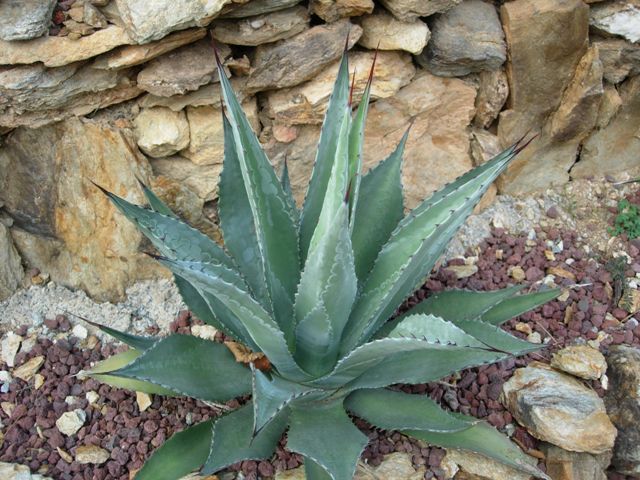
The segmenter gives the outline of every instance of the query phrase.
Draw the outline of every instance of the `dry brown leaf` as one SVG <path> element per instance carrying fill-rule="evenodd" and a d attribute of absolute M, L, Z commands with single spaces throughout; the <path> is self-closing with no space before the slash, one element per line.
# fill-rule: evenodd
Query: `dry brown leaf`
<path fill-rule="evenodd" d="M 247 364 L 253 363 L 256 368 L 263 371 L 270 370 L 270 362 L 262 352 L 254 352 L 244 345 L 237 342 L 229 341 L 225 341 L 224 343 L 234 356 L 237 362 Z"/>

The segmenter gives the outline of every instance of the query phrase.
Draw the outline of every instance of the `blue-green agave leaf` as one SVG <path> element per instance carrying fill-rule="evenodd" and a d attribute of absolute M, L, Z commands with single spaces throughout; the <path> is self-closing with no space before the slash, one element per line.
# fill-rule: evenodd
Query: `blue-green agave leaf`
<path fill-rule="evenodd" d="M 485 322 L 494 325 L 499 325 L 511 319 L 557 298 L 561 292 L 560 288 L 541 291 L 534 293 L 515 296 L 496 305 L 482 315 L 481 319 Z"/>
<path fill-rule="evenodd" d="M 297 325 L 296 330 L 296 347 L 295 358 L 301 366 L 306 371 L 315 376 L 321 375 L 331 369 L 335 361 L 337 352 L 333 345 L 338 344 L 332 325 L 331 320 L 321 300 Z"/>
<path fill-rule="evenodd" d="M 147 200 L 151 209 L 156 212 L 160 213 L 173 218 L 178 218 L 176 214 L 150 189 L 147 185 L 140 180 L 138 180 L 140 185 Z"/>
<path fill-rule="evenodd" d="M 151 347 L 159 338 L 153 337 L 148 337 L 131 334 L 94 322 L 84 317 L 68 312 L 68 313 L 99 329 L 113 338 L 120 341 L 136 350 L 143 351 Z"/>
<path fill-rule="evenodd" d="M 435 343 L 447 344 L 459 346 L 482 348 L 486 346 L 453 323 L 433 315 L 419 314 L 415 314 L 404 317 L 388 335 L 389 338 L 414 338 L 423 339 Z"/>
<path fill-rule="evenodd" d="M 299 222 L 299 212 L 296 204 L 294 198 L 289 174 L 288 163 L 285 158 L 280 180 L 283 190 L 287 198 L 291 215 L 294 219 L 297 225 Z"/>

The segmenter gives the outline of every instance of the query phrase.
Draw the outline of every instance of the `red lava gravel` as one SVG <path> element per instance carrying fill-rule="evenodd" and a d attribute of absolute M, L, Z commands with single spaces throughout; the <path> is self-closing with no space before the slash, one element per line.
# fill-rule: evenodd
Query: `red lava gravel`
<path fill-rule="evenodd" d="M 46 380 L 39 390 L 19 379 L 14 379 L 8 393 L 0 394 L 0 402 L 9 402 L 16 405 L 10 418 L 0 410 L 5 440 L 0 448 L 0 461 L 21 463 L 56 480 L 88 480 L 129 479 L 129 472 L 140 468 L 152 451 L 178 430 L 216 415 L 215 411 L 197 400 L 154 397 L 152 406 L 140 413 L 133 393 L 109 387 L 92 379 L 80 380 L 74 375 L 90 364 L 114 353 L 116 346 L 99 344 L 92 351 L 80 349 L 74 337 L 54 342 L 42 337 L 28 354 L 17 354 L 16 366 L 39 354 L 47 359 L 39 372 Z M 442 267 L 431 278 L 403 307 L 402 311 L 436 291 L 455 287 L 477 290 L 489 290 L 506 287 L 514 282 L 508 273 L 509 267 L 519 265 L 524 269 L 527 284 L 542 280 L 548 267 L 559 266 L 575 275 L 576 283 L 586 285 L 571 290 L 567 302 L 554 301 L 507 323 L 504 327 L 518 337 L 526 336 L 514 330 L 517 322 L 525 322 L 544 339 L 549 339 L 547 348 L 538 353 L 460 372 L 459 378 L 446 378 L 436 383 L 398 387 L 407 392 L 427 394 L 449 409 L 483 418 L 501 430 L 514 420 L 498 400 L 502 385 L 512 374 L 515 368 L 526 366 L 531 360 L 548 360 L 552 352 L 580 338 L 593 341 L 601 330 L 609 334 L 600 344 L 604 353 L 611 344 L 640 345 L 640 328 L 625 311 L 615 307 L 609 295 L 617 280 L 606 268 L 606 258 L 596 262 L 575 245 L 575 234 L 551 228 L 545 232 L 538 230 L 535 245 L 527 246 L 526 236 L 511 236 L 498 228 L 480 246 L 477 274 L 458 280 L 452 271 Z M 355 423 L 369 435 L 370 443 L 362 455 L 370 465 L 378 465 L 384 455 L 396 451 L 410 453 L 415 466 L 428 465 L 425 479 L 445 478 L 440 464 L 445 452 L 438 448 L 428 448 L 399 434 L 373 429 L 358 419 Z M 244 461 L 229 470 L 242 470 L 247 480 L 272 477 L 275 471 L 298 467 L 301 457 L 283 450 L 284 441 L 270 461 Z M 111 453 L 110 459 L 102 465 L 84 465 L 66 462 L 57 451 L 57 447 L 73 456 L 79 445 L 98 445 Z M 83 408 L 87 417 L 85 424 L 75 435 L 66 438 L 58 430 L 54 422 L 63 412 Z M 517 425 L 513 437 L 525 450 L 537 450 L 538 441 Z M 640 244 L 632 242 L 627 249 L 634 262 L 624 274 L 632 277 L 640 268 Z M 546 240 L 563 241 L 564 249 L 550 262 L 545 256 Z M 182 312 L 172 326 L 173 331 L 188 333 L 192 322 L 188 312 Z M 50 327 L 63 331 L 69 329 L 69 322 L 60 316 L 47 322 Z M 99 399 L 94 406 L 89 406 L 84 394 L 90 391 L 98 392 Z M 571 286 L 574 280 L 556 278 L 560 286 Z M 625 476 L 610 471 L 609 480 L 624 480 Z M 597 380 L 591 384 L 601 396 L 604 392 Z M 565 324 L 565 311 L 570 305 L 573 313 Z M 78 402 L 69 406 L 64 400 L 70 395 Z M 239 406 L 240 401 L 228 402 L 229 407 Z M 575 260 L 570 266 L 563 262 L 570 257 Z M 501 260 L 497 260 L 497 250 L 502 250 Z"/>

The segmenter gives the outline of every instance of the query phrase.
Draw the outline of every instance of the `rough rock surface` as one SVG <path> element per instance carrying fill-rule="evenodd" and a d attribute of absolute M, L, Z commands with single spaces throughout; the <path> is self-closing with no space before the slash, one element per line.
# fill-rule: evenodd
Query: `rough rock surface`
<path fill-rule="evenodd" d="M 189 125 L 190 139 L 189 148 L 183 151 L 182 155 L 188 158 L 197 165 L 221 165 L 224 157 L 223 125 L 221 109 L 208 106 L 201 107 L 187 107 L 186 114 Z M 260 125 L 257 118 L 257 106 L 255 98 L 251 98 L 243 103 L 243 109 L 254 129 L 259 134 Z"/>
<path fill-rule="evenodd" d="M 171 34 L 157 41 L 141 45 L 136 45 L 124 46 L 102 55 L 96 58 L 93 63 L 93 68 L 102 69 L 119 69 L 144 63 L 172 50 L 195 41 L 204 37 L 207 31 L 203 28 L 195 28 L 182 31 Z"/>
<path fill-rule="evenodd" d="M 0 462 L 0 478 L 8 480 L 53 480 L 49 477 L 44 476 L 37 474 L 32 474 L 30 470 L 27 466 L 15 464 L 12 464 L 4 462 Z"/>
<path fill-rule="evenodd" d="M 640 415 L 640 399 L 638 393 L 640 389 L 640 352 L 638 348 L 623 346 L 612 347 L 607 358 L 609 369 L 609 389 L 605 399 L 608 414 L 618 430 L 614 451 L 613 464 L 617 471 L 631 475 L 640 475 L 640 426 L 638 422 Z"/>
<path fill-rule="evenodd" d="M 220 15 L 220 18 L 244 18 L 277 11 L 291 7 L 301 2 L 301 0 L 254 0 L 244 3 L 239 3 L 235 5 L 228 5 L 224 7 Z"/>
<path fill-rule="evenodd" d="M 554 480 L 607 480 L 607 476 L 605 472 L 611 461 L 611 453 L 609 452 L 598 455 L 594 455 L 586 453 L 571 452 L 552 445 L 544 445 L 543 449 L 545 456 L 546 473 Z"/>
<path fill-rule="evenodd" d="M 35 39 L 47 33 L 51 19 L 52 12 L 56 4 L 56 0 L 34 0 L 27 2 L 20 0 L 6 0 L 0 3 L 0 39 L 8 41 Z"/>
<path fill-rule="evenodd" d="M 435 75 L 446 76 L 462 76 L 470 73 L 486 70 L 494 70 L 500 67 L 506 60 L 506 48 L 504 36 L 496 8 L 491 3 L 487 3 L 480 0 L 466 0 L 437 17 L 431 25 L 432 35 L 426 49 L 417 60 Z"/>
<path fill-rule="evenodd" d="M 211 43 L 204 39 L 194 44 L 187 45 L 157 58 L 148 63 L 140 72 L 137 77 L 138 86 L 144 90 L 155 95 L 168 97 L 196 90 L 200 87 L 217 79 L 217 68 L 215 62 L 215 51 Z"/>
<path fill-rule="evenodd" d="M 56 425 L 59 431 L 63 434 L 69 436 L 76 434 L 78 431 L 84 424 L 86 420 L 86 414 L 83 410 L 79 409 L 75 409 L 75 410 L 68 412 L 63 413 L 56 421 Z"/>
<path fill-rule="evenodd" d="M 276 90 L 265 94 L 266 101 L 263 112 L 276 122 L 286 125 L 311 124 L 321 124 L 325 113 L 338 69 L 340 61 L 339 60 L 311 80 L 300 85 L 288 89 Z M 415 75 L 416 70 L 409 55 L 399 52 L 388 52 L 382 51 L 378 53 L 373 74 L 374 80 L 371 89 L 371 98 L 376 99 L 390 97 L 397 93 L 400 88 L 408 84 Z M 350 72 L 355 72 L 355 78 L 353 94 L 353 101 L 356 105 L 362 96 L 367 82 L 373 59 L 373 54 L 369 52 L 355 52 L 349 55 Z"/>
<path fill-rule="evenodd" d="M 16 250 L 11 237 L 9 229 L 0 221 L 0 301 L 5 299 L 11 295 L 19 286 L 24 274 L 19 254 Z"/>
<path fill-rule="evenodd" d="M 575 345 L 563 349 L 552 355 L 551 366 L 577 377 L 593 380 L 600 378 L 606 372 L 607 364 L 605 358 L 598 350 L 586 345 Z"/>
<path fill-rule="evenodd" d="M 187 147 L 189 143 L 189 125 L 184 111 L 176 112 L 164 107 L 154 107 L 147 109 L 143 109 L 134 121 L 135 132 L 137 144 L 143 152 L 153 157 L 164 157 L 172 155 Z"/>
<path fill-rule="evenodd" d="M 640 75 L 625 81 L 620 90 L 620 96 L 622 104 L 616 115 L 605 128 L 594 132 L 588 137 L 583 146 L 580 161 L 572 168 L 571 173 L 574 177 L 584 177 L 618 172 L 639 167 L 640 163 L 640 140 L 637 127 L 640 123 Z"/>
<path fill-rule="evenodd" d="M 393 50 L 404 50 L 414 54 L 420 54 L 429 41 L 430 35 L 429 29 L 425 23 L 418 19 L 411 21 L 400 21 L 382 9 L 373 14 L 364 16 L 358 23 L 363 28 L 363 33 L 358 43 L 368 49 Z"/>
<path fill-rule="evenodd" d="M 509 93 L 509 89 L 508 80 L 505 71 L 501 69 L 486 71 L 480 72 L 478 94 L 475 101 L 476 113 L 474 120 L 474 125 L 478 127 L 485 128 L 489 127 L 498 116 L 508 97 Z"/>
<path fill-rule="evenodd" d="M 206 201 L 214 200 L 217 196 L 217 187 L 218 179 L 222 166 L 222 160 L 218 158 L 218 163 L 213 165 L 198 165 L 189 159 L 181 156 L 173 156 L 159 159 L 151 159 L 150 163 L 154 174 L 165 176 L 183 185 L 198 195 L 198 197 Z M 212 159 L 208 157 L 204 161 L 209 161 Z"/>
<path fill-rule="evenodd" d="M 503 385 L 501 400 L 514 417 L 534 436 L 570 451 L 600 454 L 612 450 L 616 436 L 616 429 L 608 418 L 603 402 L 597 394 L 572 377 L 553 370 L 544 364 L 532 362 L 528 367 L 516 370 L 514 376 Z"/>
<path fill-rule="evenodd" d="M 118 10 L 130 36 L 138 43 L 146 43 L 153 40 L 157 40 L 174 30 L 181 30 L 189 27 L 206 25 L 231 0 L 208 0 L 195 2 L 188 0 L 159 0 L 151 2 L 144 0 L 115 0 Z"/>
<path fill-rule="evenodd" d="M 134 43 L 122 28 L 115 25 L 113 25 L 92 34 L 73 41 L 70 37 L 50 36 L 30 40 L 17 42 L 12 42 L 0 40 L 0 65 L 19 64 L 28 64 L 41 61 L 45 66 L 54 67 L 66 65 L 78 61 L 87 59 L 108 51 L 116 47 Z"/>
<path fill-rule="evenodd" d="M 451 472 L 455 470 L 460 469 L 465 474 L 470 474 L 471 478 L 481 480 L 532 480 L 531 475 L 525 474 L 482 455 L 468 451 L 452 449 L 448 449 L 445 457 L 442 461 L 443 468 Z M 530 463 L 535 466 L 536 460 L 530 456 Z"/>
<path fill-rule="evenodd" d="M 273 44 L 261 45 L 256 49 L 252 72 L 247 83 L 248 91 L 253 92 L 294 86 L 313 77 L 340 57 L 344 49 L 344 39 L 349 36 L 349 49 L 357 42 L 362 33 L 361 27 L 352 24 L 347 20 L 340 20 L 332 24 L 319 25 L 290 38 Z"/>
<path fill-rule="evenodd" d="M 222 19 L 213 22 L 212 34 L 215 39 L 226 44 L 252 46 L 273 42 L 288 38 L 302 32 L 308 28 L 310 18 L 307 9 L 301 6 L 297 6 L 292 8 L 242 19 Z"/>
<path fill-rule="evenodd" d="M 381 0 L 381 3 L 396 17 L 401 20 L 408 21 L 412 21 L 419 17 L 426 17 L 438 13 L 445 12 L 455 5 L 459 4 L 463 0 Z"/>
<path fill-rule="evenodd" d="M 598 47 L 600 59 L 603 65 L 603 75 L 606 80 L 613 84 L 617 84 L 623 81 L 629 76 L 637 75 L 640 71 L 640 45 L 631 43 L 622 39 L 612 38 L 598 38 L 596 37 L 593 42 Z"/>
<path fill-rule="evenodd" d="M 81 464 L 102 464 L 106 462 L 110 457 L 110 453 L 106 450 L 97 446 L 91 445 L 85 446 L 79 446 L 76 450 L 75 457 L 75 461 Z"/>
<path fill-rule="evenodd" d="M 358 16 L 372 12 L 374 8 L 374 4 L 373 0 L 310 0 L 310 11 L 327 22 L 332 22 L 344 17 Z"/>
<path fill-rule="evenodd" d="M 133 224 L 125 221 L 100 191 L 92 185 L 91 181 L 125 196 L 131 201 L 143 203 L 143 196 L 137 185 L 136 177 L 146 181 L 150 167 L 142 154 L 136 154 L 135 142 L 126 132 L 99 121 L 70 119 L 63 122 L 33 130 L 21 127 L 9 135 L 0 154 L 0 195 L 6 210 L 15 219 L 13 234 L 15 245 L 27 264 L 49 274 L 53 280 L 75 288 L 82 288 L 97 298 L 106 299 L 121 296 L 126 286 L 136 279 L 148 278 L 161 272 L 153 262 L 137 251 L 142 238 Z"/>
<path fill-rule="evenodd" d="M 590 11 L 590 25 L 595 31 L 608 35 L 620 36 L 632 42 L 636 42 L 640 41 L 640 1 L 636 0 L 618 0 L 616 1 L 593 5 Z"/>

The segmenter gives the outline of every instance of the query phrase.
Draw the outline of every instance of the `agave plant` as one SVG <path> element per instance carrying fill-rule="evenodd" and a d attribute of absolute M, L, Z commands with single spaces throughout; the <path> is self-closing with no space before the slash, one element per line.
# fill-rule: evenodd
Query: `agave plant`
<path fill-rule="evenodd" d="M 347 57 L 345 52 L 324 121 L 313 172 L 301 212 L 293 200 L 287 169 L 278 179 L 224 74 L 220 71 L 224 108 L 225 165 L 219 183 L 219 219 L 224 238 L 224 248 L 180 220 L 143 184 L 149 207 L 138 206 L 105 191 L 118 209 L 142 231 L 159 251 L 158 261 L 172 271 L 184 301 L 198 317 L 251 350 L 265 354 L 271 367 L 260 369 L 237 361 L 226 345 L 184 334 L 151 339 L 102 328 L 132 348 L 97 365 L 90 374 L 112 385 L 155 394 L 182 395 L 217 404 L 237 397 L 250 398 L 238 409 L 178 432 L 156 451 L 135 478 L 140 479 L 175 479 L 197 469 L 208 475 L 242 460 L 269 458 L 286 431 L 288 449 L 303 456 L 308 480 L 350 480 L 368 438 L 353 424 L 350 414 L 386 430 L 394 430 L 437 446 L 474 450 L 529 474 L 545 478 L 506 437 L 479 419 L 445 411 L 427 396 L 405 394 L 388 386 L 431 382 L 464 368 L 494 362 L 540 348 L 500 330 L 499 324 L 558 296 L 555 290 L 518 296 L 518 286 L 492 292 L 446 291 L 432 296 L 388 322 L 406 298 L 424 282 L 444 248 L 491 184 L 523 146 L 517 144 L 441 189 L 405 216 L 401 180 L 401 161 L 407 133 L 392 154 L 365 175 L 361 176 L 363 131 L 369 100 L 371 77 L 355 114 L 352 110 Z"/>

